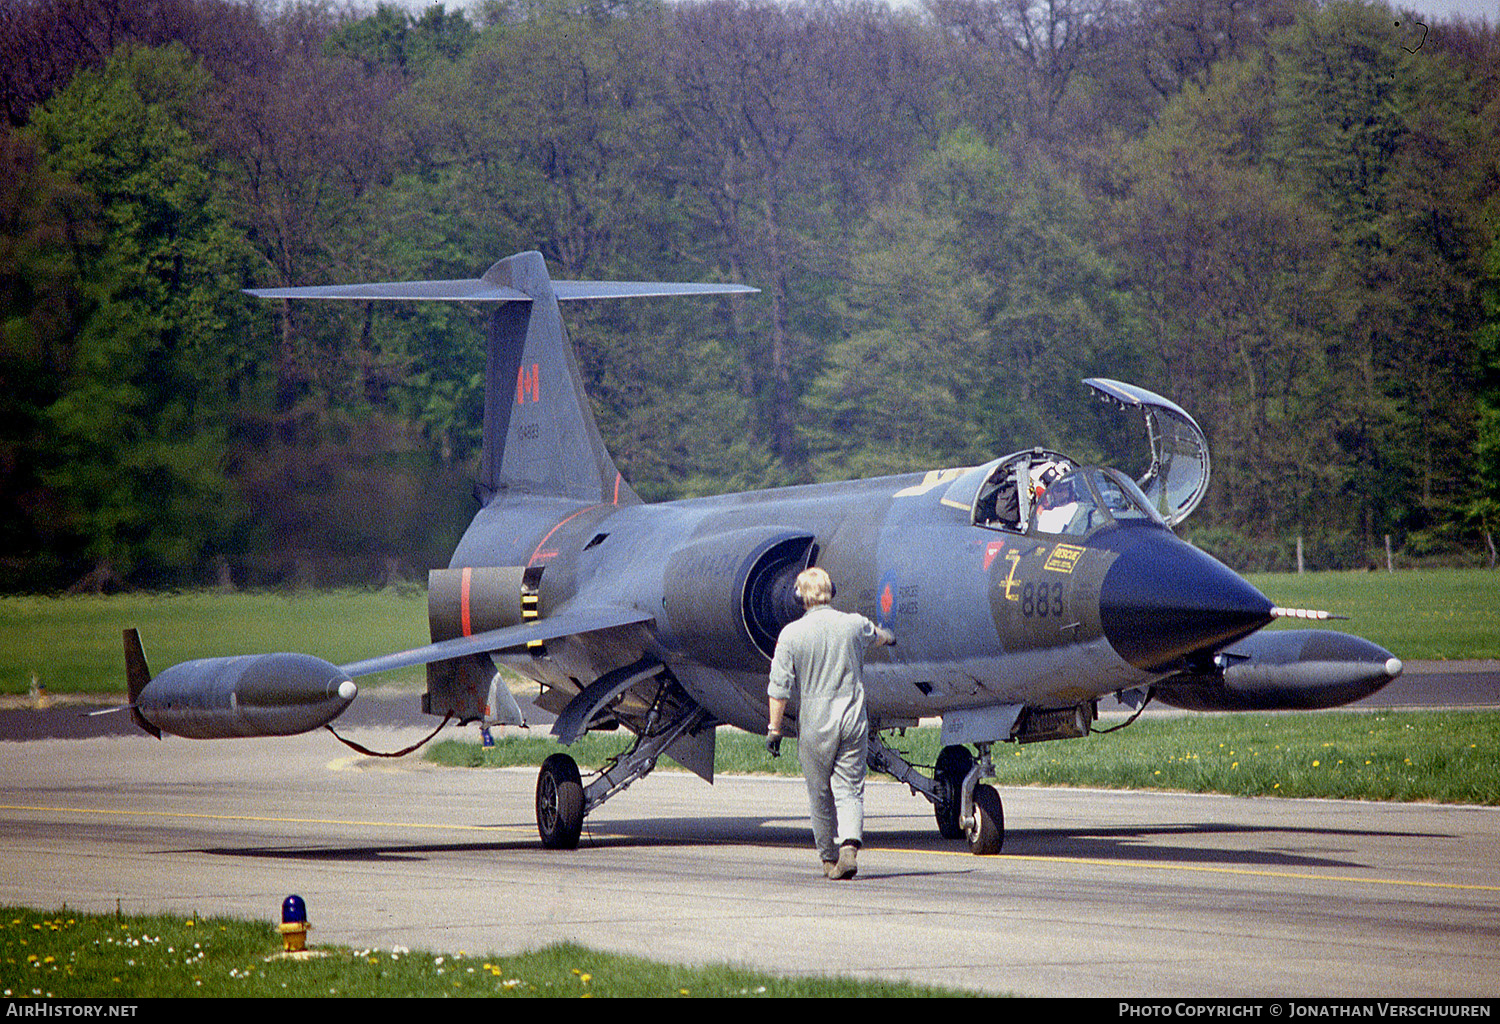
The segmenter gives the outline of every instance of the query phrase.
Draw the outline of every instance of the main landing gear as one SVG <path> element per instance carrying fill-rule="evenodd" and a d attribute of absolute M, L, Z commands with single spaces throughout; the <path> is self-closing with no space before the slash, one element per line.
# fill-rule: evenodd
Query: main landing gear
<path fill-rule="evenodd" d="M 550 849 L 575 849 L 579 844 L 584 818 L 604 802 L 650 772 L 663 752 L 677 744 L 671 756 L 711 781 L 714 722 L 706 711 L 686 699 L 673 701 L 668 712 L 654 706 L 631 747 L 585 787 L 575 760 L 565 752 L 548 756 L 539 771 L 536 789 L 536 820 L 542 845 Z M 994 788 L 977 780 L 995 775 L 988 742 L 976 742 L 977 758 L 965 746 L 951 745 L 941 751 L 932 777 L 921 773 L 872 732 L 867 758 L 870 768 L 896 778 L 931 801 L 939 830 L 946 839 L 964 840 L 975 855 L 998 855 L 1004 841 L 1004 816 L 1001 798 Z M 565 742 L 582 734 L 598 709 L 574 716 L 577 726 L 566 731 Z"/>
<path fill-rule="evenodd" d="M 579 843 L 584 817 L 604 802 L 650 772 L 663 752 L 681 739 L 686 744 L 673 752 L 674 759 L 690 758 L 693 750 L 692 738 L 707 728 L 706 737 L 711 741 L 714 723 L 706 711 L 691 702 L 683 701 L 670 716 L 660 715 L 654 708 L 631 747 L 585 787 L 582 782 L 576 761 L 566 753 L 552 754 L 544 761 L 538 775 L 535 807 L 538 830 L 543 846 L 549 849 L 575 849 Z M 706 745 L 708 769 L 711 773 L 713 747 L 711 742 Z"/>
<path fill-rule="evenodd" d="M 549 756 L 541 765 L 536 788 L 536 817 L 542 845 L 549 849 L 574 849 L 578 846 L 584 814 L 584 799 L 581 778 L 576 762 L 568 754 L 558 753 Z"/>
<path fill-rule="evenodd" d="M 978 783 L 979 778 L 994 775 L 989 743 L 978 743 L 978 760 L 963 746 L 947 746 L 939 754 L 933 777 L 924 776 L 876 735 L 871 734 L 868 763 L 872 769 L 895 777 L 932 802 L 937 825 L 944 838 L 967 840 L 971 853 L 978 855 L 992 855 L 1000 853 L 1004 837 L 1004 818 L 1001 797 L 991 785 Z"/>

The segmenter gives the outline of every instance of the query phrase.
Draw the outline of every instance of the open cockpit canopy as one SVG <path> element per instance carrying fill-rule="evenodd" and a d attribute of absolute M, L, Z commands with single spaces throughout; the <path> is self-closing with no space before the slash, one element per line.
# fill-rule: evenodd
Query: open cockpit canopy
<path fill-rule="evenodd" d="M 1137 386 L 1107 379 L 1091 378 L 1084 381 L 1105 402 L 1123 408 L 1136 408 L 1142 411 L 1152 452 L 1152 463 L 1138 480 L 1140 488 L 1168 526 L 1175 526 L 1187 518 L 1198 505 L 1207 490 L 1210 472 L 1208 446 L 1202 430 L 1188 413 L 1171 401 Z"/>
<path fill-rule="evenodd" d="M 943 504 L 970 511 L 973 524 L 992 529 L 1080 536 L 1108 523 L 1149 523 L 1171 527 L 1185 519 L 1201 501 L 1209 479 L 1209 458 L 1205 437 L 1191 416 L 1169 400 L 1132 385 L 1104 379 L 1085 381 L 1103 400 L 1122 408 L 1140 408 L 1144 417 L 1153 460 L 1138 483 L 1116 469 L 1081 465 L 1069 456 L 1040 447 L 1014 453 L 965 472 L 948 487 Z"/>

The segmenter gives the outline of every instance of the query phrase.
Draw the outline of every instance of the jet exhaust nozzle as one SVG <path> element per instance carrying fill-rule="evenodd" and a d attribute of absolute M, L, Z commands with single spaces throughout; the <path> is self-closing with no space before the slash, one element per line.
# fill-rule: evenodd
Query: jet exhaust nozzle
<path fill-rule="evenodd" d="M 1380 646 L 1350 634 L 1321 630 L 1260 632 L 1225 648 L 1217 657 L 1216 671 L 1178 674 L 1153 686 L 1153 695 L 1166 704 L 1192 711 L 1246 711 L 1313 710 L 1341 706 L 1373 694 L 1402 673 L 1402 662 Z"/>
<path fill-rule="evenodd" d="M 291 735 L 315 729 L 330 722 L 347 708 L 359 691 L 352 679 L 333 664 L 313 656 L 291 652 L 193 660 L 174 665 L 138 688 L 132 684 L 132 710 L 142 728 L 159 735 L 158 730 L 183 737 L 205 739 Z M 143 658 L 139 665 L 129 665 L 128 672 L 138 677 L 144 668 Z M 127 662 L 133 658 L 127 633 Z"/>

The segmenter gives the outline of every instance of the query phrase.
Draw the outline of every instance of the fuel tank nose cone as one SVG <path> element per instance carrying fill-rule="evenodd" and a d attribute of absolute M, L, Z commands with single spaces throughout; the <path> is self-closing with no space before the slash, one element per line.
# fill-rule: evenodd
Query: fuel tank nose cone
<path fill-rule="evenodd" d="M 1165 671 L 1192 653 L 1210 650 L 1250 634 L 1273 620 L 1271 602 L 1259 591 L 1219 561 L 1165 531 L 1134 531 L 1120 543 L 1117 560 L 1110 566 L 1100 587 L 1100 609 L 1102 630 L 1115 651 L 1130 664 L 1147 671 Z"/>

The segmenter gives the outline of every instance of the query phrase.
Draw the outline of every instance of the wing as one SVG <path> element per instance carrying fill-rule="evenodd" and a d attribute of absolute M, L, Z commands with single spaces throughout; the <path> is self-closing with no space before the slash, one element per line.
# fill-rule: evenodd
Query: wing
<path fill-rule="evenodd" d="M 567 609 L 534 621 L 434 643 L 420 648 L 376 657 L 340 666 L 340 670 L 351 678 L 395 669 L 444 661 L 476 654 L 484 654 L 524 646 L 534 641 L 542 641 L 652 621 L 653 615 L 635 609 L 615 607 Z"/>

